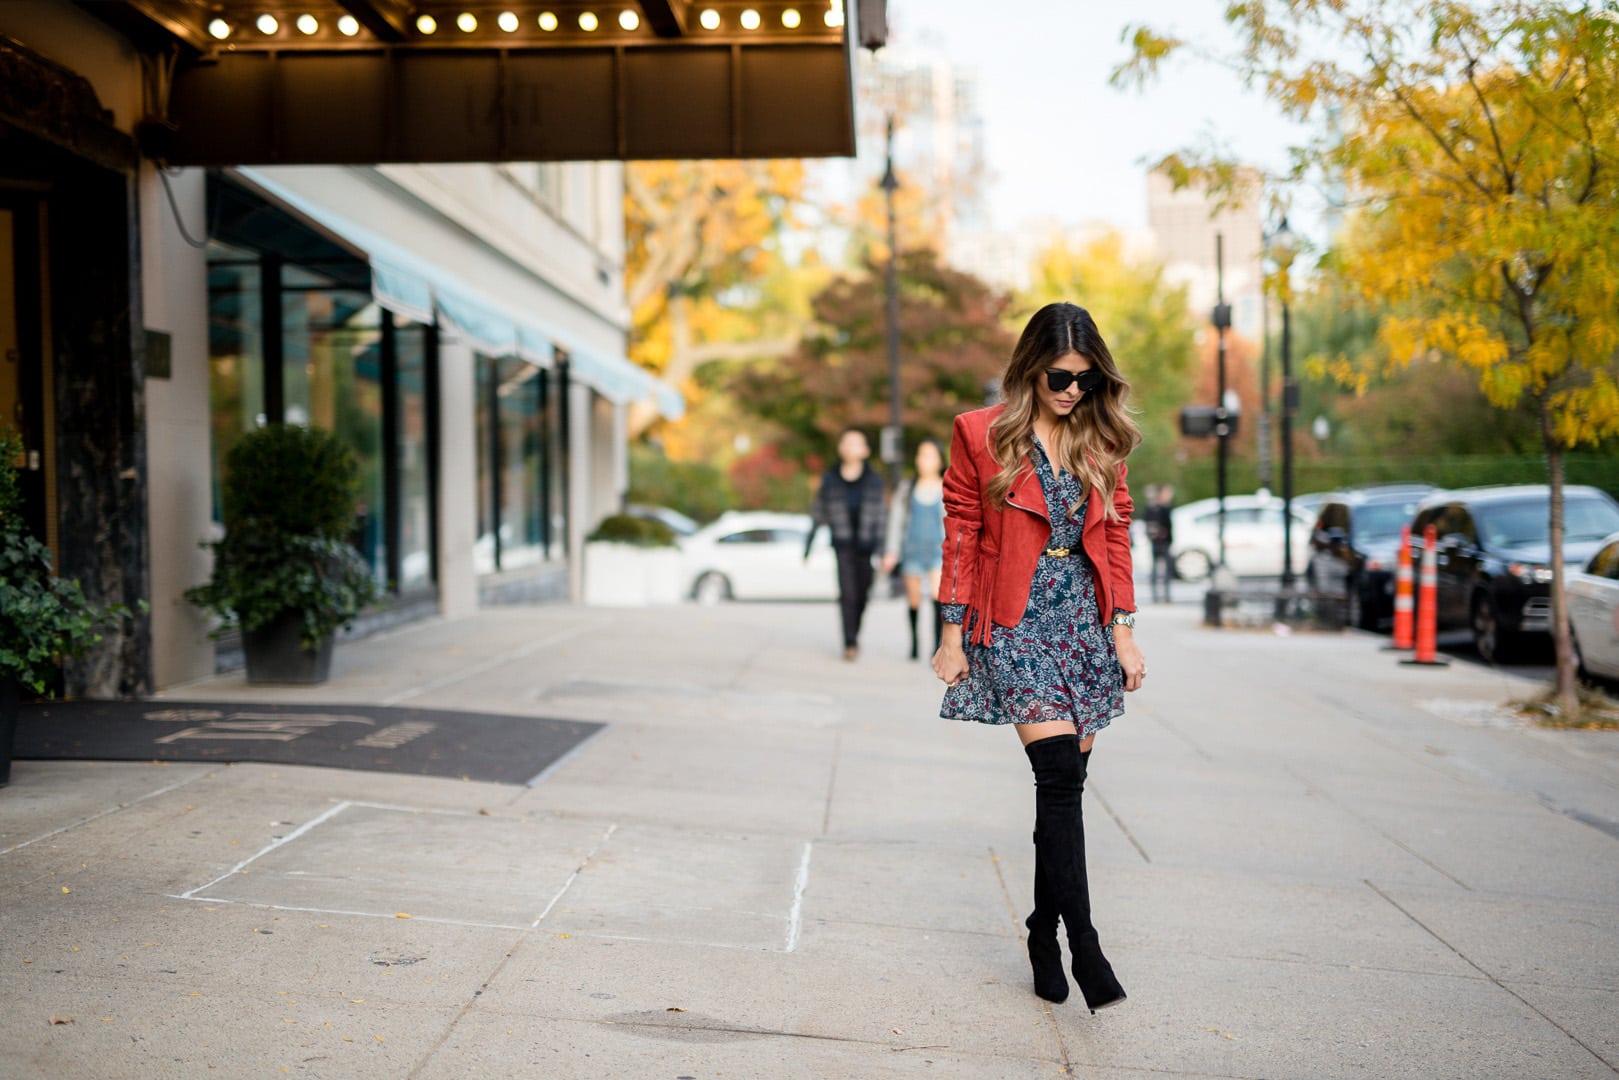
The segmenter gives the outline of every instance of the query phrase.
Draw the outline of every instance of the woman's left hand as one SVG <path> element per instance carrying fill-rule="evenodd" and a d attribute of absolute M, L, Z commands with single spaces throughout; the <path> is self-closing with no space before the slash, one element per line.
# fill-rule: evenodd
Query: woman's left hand
<path fill-rule="evenodd" d="M 1133 632 L 1121 627 L 1115 627 L 1115 646 L 1116 654 L 1125 678 L 1124 691 L 1134 691 L 1141 688 L 1146 674 L 1146 667 L 1143 655 L 1133 639 Z"/>

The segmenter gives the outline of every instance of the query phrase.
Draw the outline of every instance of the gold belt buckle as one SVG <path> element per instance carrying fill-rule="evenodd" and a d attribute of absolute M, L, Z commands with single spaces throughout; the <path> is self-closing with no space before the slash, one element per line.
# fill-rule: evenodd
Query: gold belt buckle
<path fill-rule="evenodd" d="M 1049 548 L 1044 551 L 1044 555 L 1056 558 L 1066 558 L 1071 554 L 1070 549 L 1065 547 Z"/>

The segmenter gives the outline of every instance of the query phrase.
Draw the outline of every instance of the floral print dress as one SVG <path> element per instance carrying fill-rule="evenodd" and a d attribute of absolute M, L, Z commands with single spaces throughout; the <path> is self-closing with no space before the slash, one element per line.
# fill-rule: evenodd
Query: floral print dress
<path fill-rule="evenodd" d="M 1041 554 L 1024 614 L 1015 628 L 996 627 L 990 644 L 964 643 L 969 676 L 945 692 L 940 715 L 944 718 L 996 724 L 1071 720 L 1082 737 L 1094 734 L 1123 713 L 1123 679 L 1109 625 L 1101 619 L 1092 567 L 1080 544 L 1087 505 L 1080 480 L 1065 472 L 1057 475 L 1037 438 L 1031 454 L 1053 526 L 1048 548 L 1069 548 L 1066 558 Z M 965 616 L 966 605 L 945 605 L 944 621 L 960 623 Z M 1070 518 L 1069 506 L 1080 507 Z"/>

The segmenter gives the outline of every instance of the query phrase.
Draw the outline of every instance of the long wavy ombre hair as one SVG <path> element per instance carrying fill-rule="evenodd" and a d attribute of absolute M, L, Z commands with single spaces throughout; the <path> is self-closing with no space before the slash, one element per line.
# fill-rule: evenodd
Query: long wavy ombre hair
<path fill-rule="evenodd" d="M 1071 354 L 1080 354 L 1105 376 L 1103 384 L 1085 394 L 1067 416 L 1059 420 L 1052 445 L 1045 447 L 1053 465 L 1081 479 L 1087 496 L 1091 490 L 1111 491 L 1117 480 L 1120 465 L 1141 441 L 1141 434 L 1125 405 L 1130 390 L 1088 311 L 1076 305 L 1064 302 L 1045 305 L 1031 317 L 1020 337 L 1001 384 L 1005 408 L 989 428 L 990 451 L 1001 470 L 986 486 L 991 504 L 1004 504 L 1027 455 L 1032 451 L 1034 423 L 1039 407 L 1035 383 L 1058 361 Z M 1118 514 L 1110 499 L 1102 501 L 1108 518 L 1117 520 Z"/>

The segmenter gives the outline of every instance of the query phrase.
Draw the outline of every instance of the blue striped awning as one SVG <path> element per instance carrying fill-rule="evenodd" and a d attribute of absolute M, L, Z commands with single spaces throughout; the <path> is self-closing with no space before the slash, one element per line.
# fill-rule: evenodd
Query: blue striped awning
<path fill-rule="evenodd" d="M 336 235 L 365 254 L 371 270 L 373 296 L 380 306 L 420 323 L 446 322 L 477 351 L 491 356 L 513 356 L 543 367 L 551 367 L 559 346 L 568 355 L 571 375 L 618 405 L 647 401 L 668 419 L 678 419 L 686 410 L 683 396 L 622 355 L 576 346 L 569 334 L 526 316 L 515 314 L 468 281 L 281 184 L 256 169 L 238 168 L 234 172 L 291 211 Z"/>

